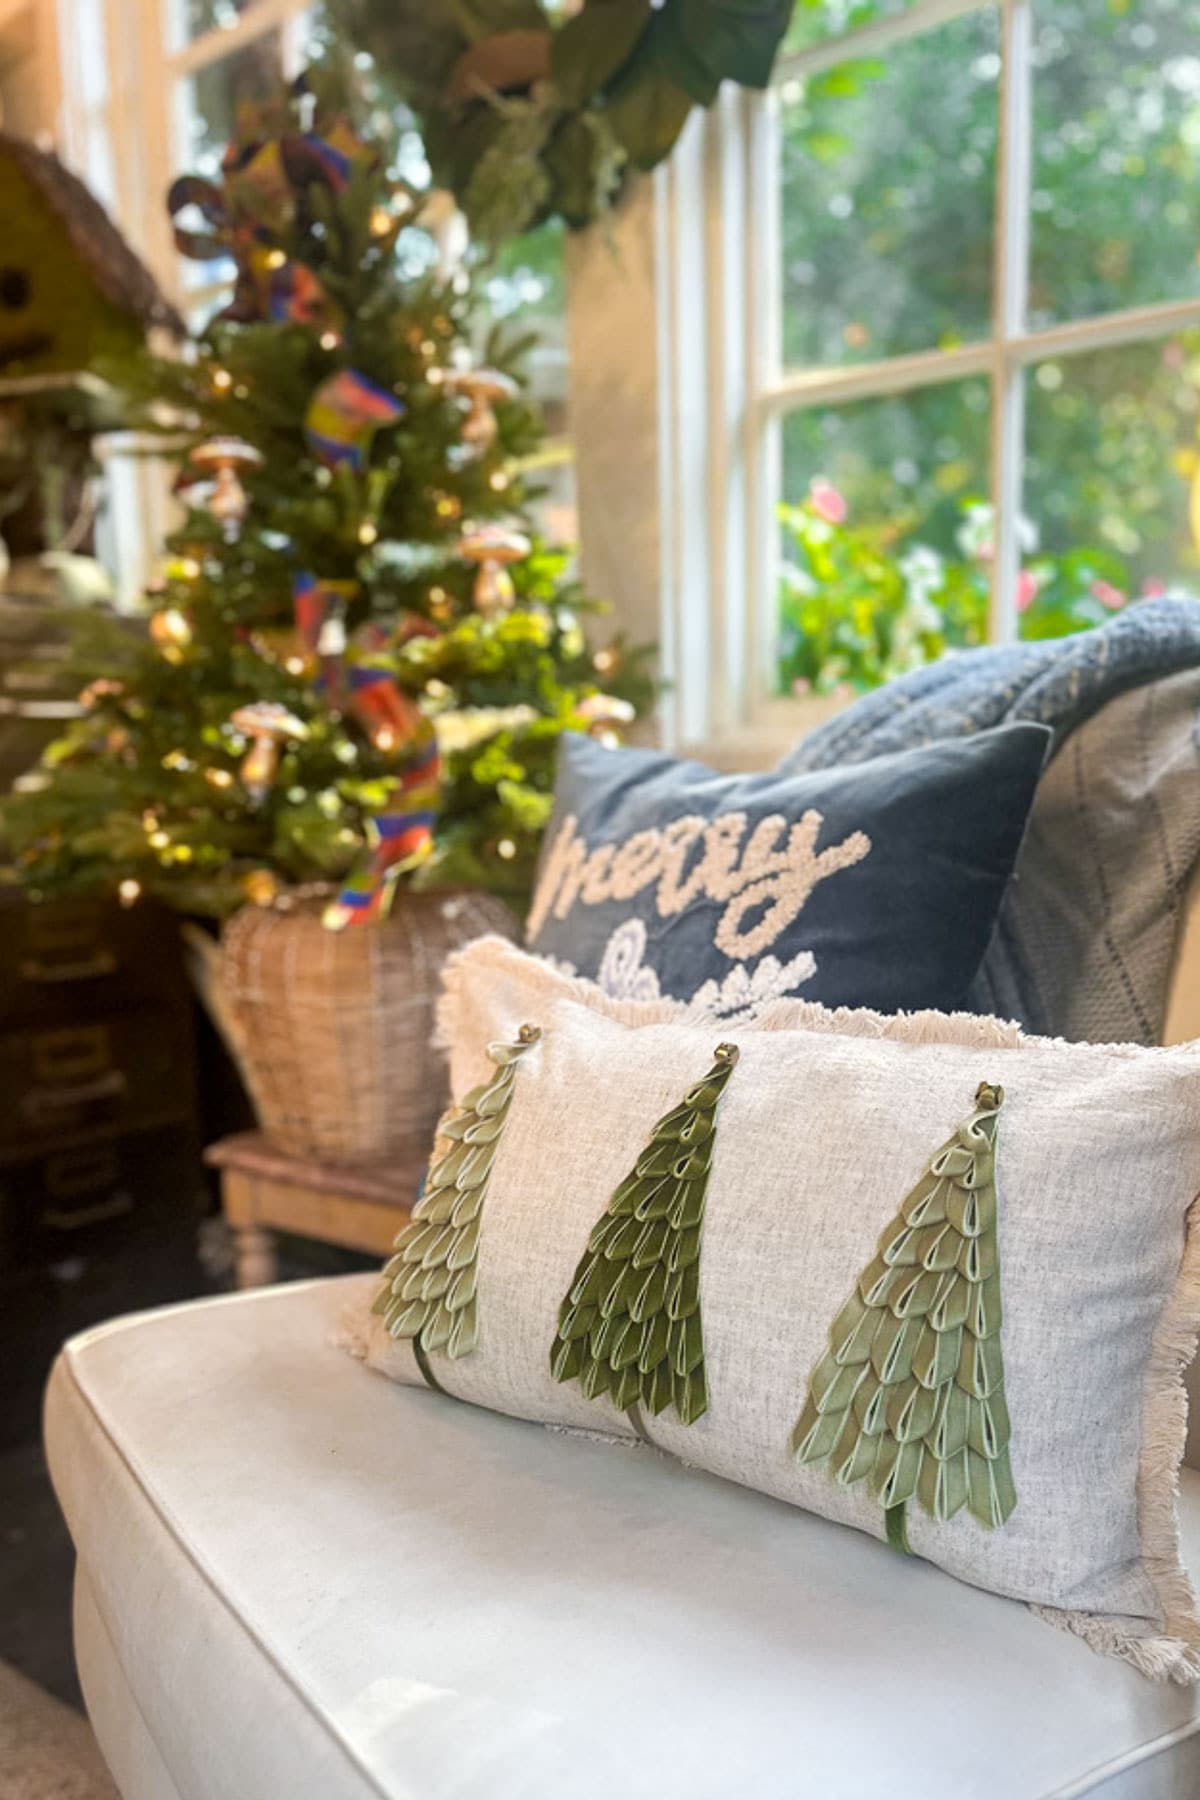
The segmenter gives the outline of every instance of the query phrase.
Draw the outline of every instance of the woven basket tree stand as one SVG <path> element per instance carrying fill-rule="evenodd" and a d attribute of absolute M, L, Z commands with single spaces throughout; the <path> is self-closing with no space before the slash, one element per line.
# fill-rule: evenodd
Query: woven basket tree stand
<path fill-rule="evenodd" d="M 425 1157 L 447 1098 L 443 1059 L 431 1046 L 440 969 L 452 950 L 487 932 L 518 938 L 519 924 L 505 903 L 484 893 L 458 892 L 398 893 L 388 920 L 334 933 L 320 924 L 321 901 L 300 898 L 283 907 L 248 906 L 231 918 L 222 935 L 220 967 L 221 1005 L 264 1134 L 286 1155 L 355 1165 Z"/>

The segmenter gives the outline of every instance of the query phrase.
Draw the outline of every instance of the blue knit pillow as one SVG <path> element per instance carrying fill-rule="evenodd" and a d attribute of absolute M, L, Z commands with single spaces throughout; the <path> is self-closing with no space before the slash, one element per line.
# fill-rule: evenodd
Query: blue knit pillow
<path fill-rule="evenodd" d="M 867 1006 L 884 1012 L 961 1006 L 985 951 L 1015 861 L 1049 742 L 1048 728 L 1024 722 L 847 766 L 800 775 L 722 776 L 698 763 L 643 749 L 613 749 L 572 734 L 562 740 L 553 811 L 528 924 L 528 947 L 625 998 L 679 998 L 716 1017 L 746 1018 L 771 999 L 794 993 L 828 1005 Z"/>

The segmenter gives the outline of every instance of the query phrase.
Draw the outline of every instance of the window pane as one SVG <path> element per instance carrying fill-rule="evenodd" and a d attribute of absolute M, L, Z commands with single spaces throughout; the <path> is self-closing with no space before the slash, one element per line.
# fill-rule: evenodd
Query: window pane
<path fill-rule="evenodd" d="M 117 216 L 119 204 L 111 139 L 106 113 L 89 118 L 84 131 L 84 174 L 91 191 L 110 213 Z"/>
<path fill-rule="evenodd" d="M 1197 478 L 1197 428 L 1200 423 L 1200 333 L 1185 337 L 1043 362 L 1030 370 L 1026 399 L 1025 574 L 1019 599 L 1022 636 L 1054 636 L 1102 622 L 1127 599 L 1183 586 L 1200 594 L 1200 553 L 1188 527 L 1189 488 Z"/>
<path fill-rule="evenodd" d="M 1033 325 L 1091 315 L 1119 308 L 1200 294 L 1200 265 L 1197 261 L 1197 184 L 1200 179 L 1200 38 L 1195 0 L 1140 0 L 1133 7 L 1106 0 L 1040 0 L 1036 12 L 1030 317 Z"/>
<path fill-rule="evenodd" d="M 984 380 L 968 380 L 833 408 L 809 408 L 788 415 L 782 430 L 783 510 L 779 672 L 781 690 L 865 689 L 938 655 L 949 646 L 983 641 L 988 613 L 990 519 L 986 503 L 989 477 L 989 387 Z"/>
<path fill-rule="evenodd" d="M 485 284 L 488 315 L 513 331 L 533 333 L 536 340 L 525 362 L 533 396 L 543 411 L 550 441 L 527 470 L 530 481 L 545 490 L 534 511 L 538 526 L 552 542 L 574 544 L 578 538 L 574 458 L 569 435 L 565 279 L 565 236 L 561 221 L 551 220 L 503 247 Z"/>
<path fill-rule="evenodd" d="M 106 27 L 103 0 L 77 0 L 73 20 L 75 37 L 72 71 L 76 84 L 77 103 L 86 110 L 102 105 L 109 98 L 109 76 Z"/>
<path fill-rule="evenodd" d="M 804 49 L 880 19 L 892 17 L 906 10 L 913 0 L 799 0 L 783 44 L 784 53 Z"/>
<path fill-rule="evenodd" d="M 795 365 L 871 360 L 985 336 L 990 322 L 999 57 L 997 16 L 990 8 L 891 47 L 885 60 L 859 60 L 784 86 L 781 92 L 783 345 L 785 362 Z"/>

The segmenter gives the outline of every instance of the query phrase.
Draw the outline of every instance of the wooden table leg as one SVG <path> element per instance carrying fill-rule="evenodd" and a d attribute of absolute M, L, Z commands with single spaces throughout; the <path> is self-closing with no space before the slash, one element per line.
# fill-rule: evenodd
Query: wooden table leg
<path fill-rule="evenodd" d="M 233 1227 L 233 1240 L 235 1259 L 235 1279 L 238 1290 L 249 1289 L 274 1283 L 277 1277 L 277 1264 L 273 1233 L 257 1225 L 239 1225 Z"/>
<path fill-rule="evenodd" d="M 263 1225 L 258 1200 L 258 1185 L 254 1177 L 232 1168 L 222 1170 L 222 1209 L 232 1235 L 235 1260 L 235 1284 L 239 1290 L 272 1284 L 278 1277 L 273 1233 Z"/>

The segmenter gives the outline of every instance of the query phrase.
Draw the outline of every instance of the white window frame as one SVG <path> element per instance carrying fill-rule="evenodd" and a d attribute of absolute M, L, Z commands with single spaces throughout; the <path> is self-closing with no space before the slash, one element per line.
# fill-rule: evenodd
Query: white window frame
<path fill-rule="evenodd" d="M 1167 301 L 1030 330 L 1026 315 L 1031 194 L 1032 0 L 916 0 L 902 13 L 781 58 L 766 96 L 725 90 L 711 113 L 691 120 L 670 163 L 634 196 L 618 222 L 617 259 L 634 288 L 610 325 L 612 286 L 594 302 L 587 295 L 603 281 L 594 249 L 577 256 L 572 378 L 584 390 L 571 398 L 579 441 L 585 571 L 601 591 L 616 592 L 623 624 L 644 637 L 651 622 L 645 595 L 659 592 L 657 632 L 671 689 L 663 717 L 666 741 L 730 764 L 754 764 L 784 747 L 813 716 L 813 704 L 776 698 L 779 442 L 781 422 L 796 409 L 912 392 L 971 375 L 990 380 L 992 408 L 991 498 L 996 522 L 990 612 L 991 641 L 1017 638 L 1018 525 L 1023 485 L 1025 372 L 1039 361 L 1151 341 L 1200 325 L 1200 300 Z M 892 46 L 998 4 L 1002 37 L 993 309 L 989 335 L 974 342 L 867 363 L 783 369 L 780 353 L 778 106 L 781 87 L 856 57 L 885 55 Z M 657 517 L 634 524 L 634 509 L 645 504 L 646 470 L 638 465 L 628 482 L 611 466 L 593 480 L 592 442 L 604 430 L 628 444 L 652 439 L 658 450 Z M 612 549 L 603 540 L 614 519 L 626 521 L 629 536 Z"/>

